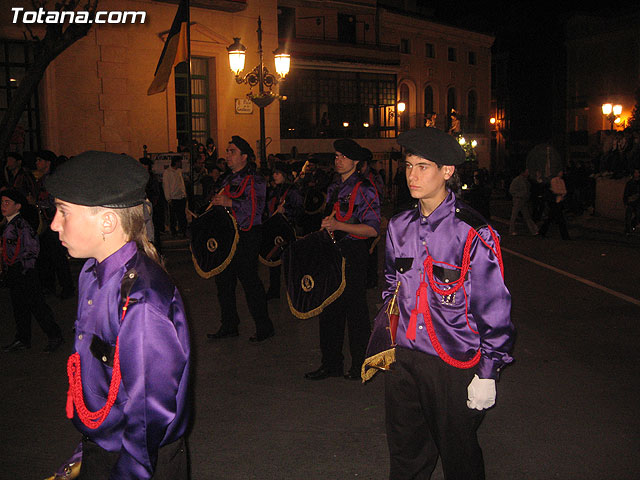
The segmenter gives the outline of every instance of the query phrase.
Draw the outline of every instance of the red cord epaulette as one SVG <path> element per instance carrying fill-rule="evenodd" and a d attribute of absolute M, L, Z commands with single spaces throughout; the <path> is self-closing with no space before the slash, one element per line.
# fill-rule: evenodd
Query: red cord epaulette
<path fill-rule="evenodd" d="M 245 231 L 249 231 L 252 227 L 255 219 L 256 207 L 255 195 L 254 180 L 254 175 L 247 175 L 244 179 L 239 188 L 235 193 L 231 193 L 231 185 L 227 184 L 224 188 L 223 194 L 227 196 L 232 199 L 239 198 L 244 192 L 249 182 L 251 183 L 251 198 L 252 206 L 251 217 L 250 222 L 248 228 L 240 228 L 240 230 Z M 232 212 L 235 218 L 235 212 L 232 208 Z"/>
<path fill-rule="evenodd" d="M 98 428 L 108 416 L 117 398 L 121 379 L 121 374 L 119 358 L 119 336 L 117 337 L 115 349 L 112 376 L 110 384 L 106 403 L 99 411 L 92 412 L 87 408 L 84 401 L 82 383 L 80 356 L 77 351 L 69 357 L 67 365 L 67 370 L 69 382 L 69 387 L 67 395 L 66 412 L 68 419 L 73 418 L 74 406 L 82 423 L 89 428 L 94 429 Z M 122 310 L 121 324 L 124 319 L 130 299 L 128 296 Z"/>
<path fill-rule="evenodd" d="M 453 367 L 464 369 L 476 366 L 482 356 L 479 349 L 471 360 L 463 361 L 457 360 L 449 355 L 439 341 L 432 320 L 428 303 L 428 292 L 427 285 L 431 286 L 432 290 L 439 295 L 448 296 L 453 294 L 462 288 L 465 300 L 465 316 L 468 328 L 474 333 L 479 334 L 469 325 L 467 297 L 464 287 L 464 282 L 470 268 L 470 252 L 473 239 L 476 235 L 496 256 L 500 265 L 501 274 L 504 279 L 504 270 L 498 237 L 489 225 L 489 230 L 495 245 L 495 251 L 473 228 L 469 230 L 465 244 L 459 278 L 455 282 L 443 284 L 436 281 L 433 272 L 434 259 L 428 254 L 428 249 L 420 284 L 416 296 L 416 306 L 411 312 L 409 324 L 406 333 L 406 338 L 412 341 L 416 339 L 417 318 L 418 314 L 422 314 L 430 341 L 441 359 Z M 451 288 L 445 289 L 439 287 L 446 285 Z M 428 280 L 428 285 L 425 280 L 425 276 Z"/>
<path fill-rule="evenodd" d="M 335 217 L 338 221 L 343 222 L 347 222 L 352 217 L 358 191 L 362 181 L 357 182 L 352 191 L 349 198 L 349 207 L 345 215 L 342 215 L 340 209 L 340 202 L 336 201 L 333 206 L 333 210 L 335 211 Z M 353 237 L 359 239 L 366 239 L 369 237 L 360 236 L 351 234 L 349 235 Z M 367 211 L 371 207 L 363 193 L 363 198 L 368 205 Z"/>

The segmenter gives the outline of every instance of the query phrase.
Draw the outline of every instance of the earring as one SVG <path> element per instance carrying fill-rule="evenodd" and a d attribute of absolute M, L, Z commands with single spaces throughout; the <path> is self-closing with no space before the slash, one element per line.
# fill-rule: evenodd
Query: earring
<path fill-rule="evenodd" d="M 105 236 L 104 232 L 101 232 L 103 242 L 104 240 L 105 242 Z"/>

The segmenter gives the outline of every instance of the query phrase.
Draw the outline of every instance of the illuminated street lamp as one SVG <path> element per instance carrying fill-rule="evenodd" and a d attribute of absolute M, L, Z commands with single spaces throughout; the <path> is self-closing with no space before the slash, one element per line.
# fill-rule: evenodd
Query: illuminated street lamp
<path fill-rule="evenodd" d="M 264 109 L 276 99 L 287 99 L 272 92 L 271 88 L 286 77 L 290 69 L 290 55 L 280 48 L 274 51 L 274 58 L 276 75 L 269 72 L 263 61 L 262 38 L 261 17 L 258 16 L 258 44 L 259 64 L 242 77 L 241 73 L 244 69 L 246 48 L 240 41 L 240 37 L 234 37 L 234 43 L 227 47 L 230 67 L 238 84 L 247 84 L 251 87 L 258 86 L 259 90 L 258 96 L 250 92 L 247 96 L 259 107 L 260 115 L 260 166 L 266 165 L 266 147 Z"/>
<path fill-rule="evenodd" d="M 614 123 L 619 124 L 621 121 L 620 116 L 622 112 L 622 105 L 617 104 L 613 105 L 610 103 L 602 104 L 602 112 L 605 117 L 610 123 L 610 130 L 614 130 Z"/>

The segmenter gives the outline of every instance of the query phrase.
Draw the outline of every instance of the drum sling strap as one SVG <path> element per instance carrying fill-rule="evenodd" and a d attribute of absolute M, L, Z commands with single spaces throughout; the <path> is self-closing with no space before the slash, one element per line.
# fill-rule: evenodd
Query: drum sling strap
<path fill-rule="evenodd" d="M 80 419 L 85 426 L 92 429 L 98 428 L 107 417 L 116 400 L 119 390 L 121 379 L 119 356 L 119 335 L 116 341 L 115 352 L 113 360 L 113 370 L 106 403 L 102 408 L 95 412 L 91 411 L 85 406 L 82 385 L 80 356 L 77 351 L 68 358 L 67 371 L 69 382 L 69 388 L 67 393 L 66 414 L 69 419 L 73 418 L 74 406 Z M 136 299 L 131 299 L 129 295 L 138 275 L 133 268 L 125 273 L 121 283 L 121 293 L 122 315 L 119 323 L 123 323 L 129 304 L 135 303 Z"/>
<path fill-rule="evenodd" d="M 497 257 L 502 275 L 504 279 L 504 271 L 501 252 L 497 235 L 489 225 L 488 227 L 495 245 L 495 249 L 488 245 L 473 227 L 469 230 L 465 244 L 459 278 L 450 284 L 443 284 L 435 280 L 433 272 L 434 261 L 427 250 L 427 257 L 424 263 L 424 267 L 419 287 L 416 293 L 416 307 L 411 311 L 410 320 L 406 332 L 406 339 L 415 341 L 418 314 L 422 314 L 430 341 L 441 359 L 451 366 L 462 369 L 474 367 L 479 362 L 481 355 L 480 348 L 469 361 L 460 361 L 450 356 L 444 349 L 438 339 L 432 320 L 428 303 L 428 285 L 436 294 L 447 296 L 451 295 L 462 288 L 465 300 L 465 315 L 468 327 L 473 333 L 478 334 L 469 324 L 468 313 L 468 305 L 464 282 L 470 268 L 470 252 L 473 239 L 476 235 Z M 440 285 L 451 285 L 449 289 L 441 289 Z"/>

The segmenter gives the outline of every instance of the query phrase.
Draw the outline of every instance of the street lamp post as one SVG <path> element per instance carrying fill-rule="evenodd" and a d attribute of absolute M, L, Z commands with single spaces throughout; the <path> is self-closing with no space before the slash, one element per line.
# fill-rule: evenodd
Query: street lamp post
<path fill-rule="evenodd" d="M 240 43 L 240 37 L 234 37 L 234 43 L 227 48 L 229 57 L 230 68 L 235 75 L 236 83 L 241 84 L 246 83 L 251 87 L 258 86 L 259 90 L 258 96 L 250 92 L 247 96 L 259 107 L 260 123 L 260 167 L 266 165 L 266 146 L 264 109 L 276 99 L 287 99 L 272 92 L 271 88 L 286 77 L 290 68 L 290 55 L 280 49 L 274 50 L 274 56 L 276 75 L 271 74 L 264 64 L 262 44 L 262 36 L 261 19 L 259 15 L 257 32 L 258 38 L 258 44 L 259 64 L 242 77 L 241 73 L 244 69 L 246 47 Z"/>
<path fill-rule="evenodd" d="M 610 123 L 610 130 L 614 130 L 614 123 L 618 123 L 620 120 L 620 116 L 622 112 L 622 105 L 617 104 L 613 105 L 610 103 L 602 104 L 602 112 L 605 117 Z"/>

